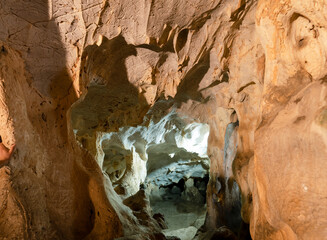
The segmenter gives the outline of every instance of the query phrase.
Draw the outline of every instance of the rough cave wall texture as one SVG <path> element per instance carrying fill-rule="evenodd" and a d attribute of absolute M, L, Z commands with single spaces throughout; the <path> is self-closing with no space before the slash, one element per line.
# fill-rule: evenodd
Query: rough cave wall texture
<path fill-rule="evenodd" d="M 94 157 L 96 146 L 96 131 L 117 131 L 119 127 L 140 124 L 147 111 L 159 100 L 169 99 L 169 107 L 196 120 L 210 125 L 208 154 L 211 161 L 207 198 L 208 213 L 206 227 L 213 229 L 223 225 L 233 228 L 234 224 L 230 217 L 234 215 L 239 190 L 242 196 L 242 220 L 250 225 L 252 239 L 327 239 L 327 192 L 325 188 L 327 181 L 327 55 L 327 0 L 277 0 L 273 1 L 235 0 L 118 1 L 62 0 L 8 1 L 0 0 L 0 130 L 6 145 L 16 143 L 17 147 L 9 166 L 0 169 L 0 238 L 15 239 L 109 239 L 137 234 L 136 239 L 151 238 L 158 230 L 155 224 L 139 222 L 128 203 L 122 201 L 114 191 L 109 179 L 104 176 Z M 84 131 L 87 137 L 82 147 L 75 139 L 73 128 L 74 124 Z"/>

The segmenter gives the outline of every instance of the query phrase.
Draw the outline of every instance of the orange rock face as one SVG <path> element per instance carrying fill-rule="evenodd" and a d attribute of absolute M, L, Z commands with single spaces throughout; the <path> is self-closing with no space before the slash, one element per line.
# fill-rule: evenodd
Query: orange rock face
<path fill-rule="evenodd" d="M 0 133 L 7 147 L 16 142 L 16 149 L 8 167 L 0 168 L 0 239 L 111 239 L 129 237 L 133 239 L 164 239 L 159 225 L 151 216 L 145 195 L 139 191 L 133 198 L 123 186 L 116 186 L 105 171 L 101 135 L 116 131 L 123 127 L 147 127 L 150 121 L 158 122 L 172 110 L 185 117 L 185 122 L 196 122 L 210 125 L 207 154 L 210 159 L 210 178 L 207 188 L 207 216 L 204 229 L 210 232 L 225 225 L 235 233 L 242 233 L 239 226 L 248 224 L 252 239 L 325 239 L 327 231 L 327 174 L 325 170 L 327 162 L 327 38 L 326 25 L 327 4 L 324 0 L 308 1 L 278 0 L 274 1 L 202 0 L 152 1 L 61 1 L 8 1 L 0 0 Z M 140 165 L 135 164 L 133 152 L 142 152 L 137 145 L 123 165 L 116 162 L 116 169 L 132 178 Z M 147 152 L 143 152 L 138 162 L 147 161 Z M 132 190 L 139 190 L 139 180 Z"/>

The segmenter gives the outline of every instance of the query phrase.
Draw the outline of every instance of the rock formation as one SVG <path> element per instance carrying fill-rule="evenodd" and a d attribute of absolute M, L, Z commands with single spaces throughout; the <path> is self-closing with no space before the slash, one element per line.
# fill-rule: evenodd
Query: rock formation
<path fill-rule="evenodd" d="M 105 1 L 95 0 L 65 1 L 61 0 L 11 1 L 0 0 L 0 132 L 6 146 L 16 143 L 16 149 L 8 167 L 0 168 L 0 239 L 177 239 L 176 234 L 186 240 L 185 231 L 191 231 L 195 239 L 249 239 L 262 240 L 325 239 L 327 232 L 327 194 L 325 190 L 327 157 L 327 2 L 323 0 L 273 0 L 247 0 Z M 166 225 L 164 215 L 154 214 L 150 200 L 168 193 L 175 199 L 203 201 L 206 197 L 206 218 L 173 235 Z M 210 178 L 205 192 L 203 188 L 207 174 Z"/>

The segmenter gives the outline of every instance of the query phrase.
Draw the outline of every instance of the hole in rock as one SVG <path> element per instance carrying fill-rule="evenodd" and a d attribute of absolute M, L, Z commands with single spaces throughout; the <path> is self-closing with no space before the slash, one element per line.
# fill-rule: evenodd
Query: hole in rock
<path fill-rule="evenodd" d="M 206 188 L 208 181 L 209 160 L 207 156 L 207 141 L 209 133 L 209 125 L 194 122 L 186 124 L 183 119 L 173 112 L 156 121 L 151 120 L 148 126 L 128 127 L 121 128 L 119 132 L 103 134 L 101 146 L 105 154 L 104 159 L 103 168 L 109 176 L 116 189 L 124 188 L 126 193 L 131 195 L 137 192 L 140 188 L 144 189 L 150 201 L 150 205 L 152 210 L 152 215 L 163 218 L 165 222 L 165 228 L 163 231 L 166 236 L 177 236 L 182 239 L 192 239 L 200 226 L 204 223 L 206 211 Z"/>
<path fill-rule="evenodd" d="M 78 126 L 88 126 L 89 124 L 80 124 L 79 115 L 73 115 L 73 127 L 77 138 L 82 144 L 81 139 L 87 139 L 87 144 L 84 144 L 94 155 L 103 172 L 110 180 L 116 192 L 123 200 L 136 196 L 140 189 L 144 191 L 150 203 L 150 213 L 163 229 L 163 233 L 167 236 L 176 236 L 183 240 L 193 239 L 198 229 L 204 224 L 206 212 L 206 189 L 208 181 L 209 161 L 207 154 L 207 147 L 209 132 L 209 125 L 196 122 L 185 117 L 181 117 L 174 110 L 167 114 L 151 109 L 145 117 L 143 124 L 136 126 L 125 126 L 114 132 L 99 132 L 93 133 L 78 128 Z M 139 208 L 134 205 L 134 210 Z M 77 108 L 73 112 L 78 113 Z M 95 144 L 89 143 L 95 140 Z"/>
<path fill-rule="evenodd" d="M 187 29 L 183 29 L 179 34 L 176 41 L 176 52 L 179 52 L 185 45 L 186 44 L 189 32 L 189 30 Z"/>

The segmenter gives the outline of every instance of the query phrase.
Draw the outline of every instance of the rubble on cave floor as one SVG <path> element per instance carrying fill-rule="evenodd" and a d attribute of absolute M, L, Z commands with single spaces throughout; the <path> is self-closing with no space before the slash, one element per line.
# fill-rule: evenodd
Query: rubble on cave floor
<path fill-rule="evenodd" d="M 206 202 L 205 198 L 206 190 L 206 186 L 209 178 L 206 176 L 203 178 L 191 178 L 184 180 L 184 178 L 180 179 L 177 183 L 173 183 L 168 185 L 157 187 L 159 186 L 150 183 L 148 186 L 151 190 L 149 194 L 151 208 L 154 214 L 162 214 L 166 224 L 167 228 L 162 231 L 166 237 L 170 237 L 174 236 L 179 238 L 182 240 L 189 240 L 193 238 L 200 227 L 204 224 L 206 213 Z"/>

